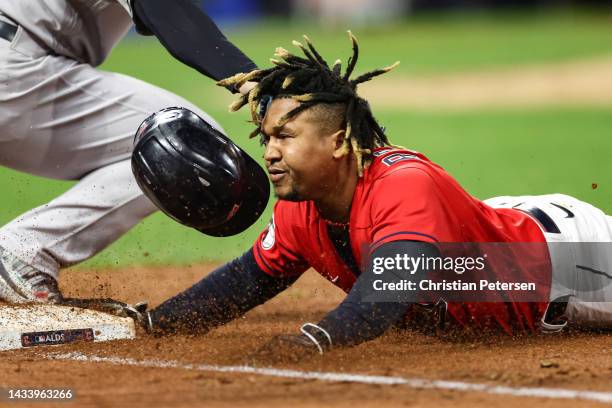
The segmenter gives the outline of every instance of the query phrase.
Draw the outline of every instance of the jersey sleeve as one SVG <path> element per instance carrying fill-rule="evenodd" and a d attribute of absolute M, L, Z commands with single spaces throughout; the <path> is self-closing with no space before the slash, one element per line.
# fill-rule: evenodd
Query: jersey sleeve
<path fill-rule="evenodd" d="M 407 167 L 395 171 L 377 180 L 372 190 L 374 197 L 372 208 L 373 237 L 371 251 L 385 243 L 402 240 L 420 241 L 431 243 L 443 242 L 449 236 L 450 216 L 438 187 L 433 177 L 424 170 L 417 167 Z"/>
<path fill-rule="evenodd" d="M 238 73 L 250 72 L 257 68 L 254 62 L 232 43 L 228 40 L 215 23 L 203 10 L 199 1 L 187 0 L 131 0 L 133 18 L 137 31 L 144 35 L 155 35 L 160 42 L 175 58 L 206 76 L 217 81 L 234 75 Z M 239 92 L 233 87 L 228 87 L 231 92 Z"/>
<path fill-rule="evenodd" d="M 299 235 L 295 227 L 295 214 L 281 202 L 277 202 L 274 209 L 274 213 L 272 218 L 266 229 L 260 235 L 254 245 L 253 250 L 257 264 L 266 273 L 275 277 L 282 277 L 297 276 L 301 274 L 309 268 L 309 264 L 300 254 Z"/>

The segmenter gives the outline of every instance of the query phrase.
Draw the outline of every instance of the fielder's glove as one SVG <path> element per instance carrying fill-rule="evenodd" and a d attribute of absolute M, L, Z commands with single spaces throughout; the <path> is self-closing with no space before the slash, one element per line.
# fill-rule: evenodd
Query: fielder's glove
<path fill-rule="evenodd" d="M 252 357 L 253 360 L 268 363 L 275 363 L 290 362 L 297 363 L 305 358 L 324 353 L 332 347 L 332 340 L 328 332 L 320 326 L 310 323 L 306 323 L 300 328 L 301 335 L 280 335 L 276 336 L 257 351 Z"/>

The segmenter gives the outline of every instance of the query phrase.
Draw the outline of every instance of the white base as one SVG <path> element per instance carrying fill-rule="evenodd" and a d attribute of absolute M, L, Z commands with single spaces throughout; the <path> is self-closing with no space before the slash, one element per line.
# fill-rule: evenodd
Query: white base
<path fill-rule="evenodd" d="M 132 319 L 119 317 L 92 310 L 65 306 L 43 305 L 6 306 L 0 305 L 0 351 L 33 347 L 47 345 L 66 344 L 71 342 L 77 338 L 81 341 L 91 341 L 98 342 L 123 339 L 135 339 L 135 327 Z M 39 333 L 39 335 L 25 335 L 30 333 Z M 38 340 L 32 343 L 32 339 Z"/>

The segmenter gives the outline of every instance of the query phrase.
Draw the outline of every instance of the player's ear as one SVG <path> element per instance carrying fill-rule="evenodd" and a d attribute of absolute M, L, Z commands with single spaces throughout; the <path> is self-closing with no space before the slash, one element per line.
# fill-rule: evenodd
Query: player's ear
<path fill-rule="evenodd" d="M 334 133 L 331 137 L 334 144 L 334 148 L 333 157 L 337 159 L 341 158 L 349 152 L 346 145 L 347 145 L 345 138 L 346 131 L 342 129 Z"/>

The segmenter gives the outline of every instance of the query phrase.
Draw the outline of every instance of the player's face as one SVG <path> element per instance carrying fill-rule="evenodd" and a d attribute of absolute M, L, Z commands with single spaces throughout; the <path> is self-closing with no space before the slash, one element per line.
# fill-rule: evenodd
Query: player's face
<path fill-rule="evenodd" d="M 314 119 L 308 110 L 302 112 L 281 127 L 277 126 L 281 117 L 300 105 L 293 99 L 276 99 L 270 104 L 262 125 L 264 146 L 265 148 L 264 159 L 276 196 L 280 199 L 293 201 L 314 200 L 322 197 L 328 192 L 332 190 L 336 180 L 335 165 L 333 154 L 336 147 L 335 133 L 323 134 L 322 128 Z"/>

